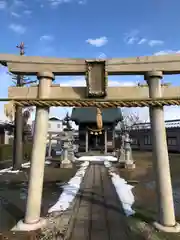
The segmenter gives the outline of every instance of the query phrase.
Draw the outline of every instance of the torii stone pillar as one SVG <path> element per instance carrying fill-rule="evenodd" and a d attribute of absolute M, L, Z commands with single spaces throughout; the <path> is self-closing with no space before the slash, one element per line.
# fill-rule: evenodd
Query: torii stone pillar
<path fill-rule="evenodd" d="M 85 136 L 86 140 L 85 138 L 85 145 L 86 143 L 85 147 L 85 151 L 88 152 L 89 150 L 89 133 L 87 129 L 86 131 Z"/>
<path fill-rule="evenodd" d="M 176 232 L 180 230 L 179 226 L 175 220 L 175 215 L 173 199 L 171 179 L 169 161 L 168 151 L 167 146 L 166 133 L 164 121 L 164 114 L 163 107 L 150 107 L 150 115 L 152 136 L 153 154 L 153 161 L 154 169 L 156 177 L 156 183 L 158 206 L 159 213 L 157 221 L 154 224 L 156 228 L 162 231 L 169 232 Z M 149 86 L 149 98 L 157 98 L 162 96 L 161 83 L 162 76 L 163 76 L 161 71 L 151 71 L 146 74 L 145 78 Z"/>
<path fill-rule="evenodd" d="M 49 140 L 48 153 L 48 157 L 51 158 L 52 156 L 51 157 L 52 144 L 52 134 L 49 134 Z"/>
<path fill-rule="evenodd" d="M 41 205 L 43 185 L 44 171 L 45 160 L 46 148 L 47 134 L 48 130 L 49 108 L 47 107 L 37 107 L 36 111 L 36 115 L 35 128 L 33 139 L 33 146 L 31 159 L 31 163 L 29 183 L 26 211 L 24 222 L 19 222 L 19 227 L 17 226 L 20 230 L 34 230 L 40 228 L 44 223 L 45 225 L 45 220 L 40 219 Z M 39 98 L 47 98 L 50 96 L 51 84 L 54 77 L 53 73 L 49 72 L 40 72 L 37 76 L 39 80 L 38 95 Z"/>
<path fill-rule="evenodd" d="M 107 154 L 107 129 L 104 129 L 104 154 Z"/>

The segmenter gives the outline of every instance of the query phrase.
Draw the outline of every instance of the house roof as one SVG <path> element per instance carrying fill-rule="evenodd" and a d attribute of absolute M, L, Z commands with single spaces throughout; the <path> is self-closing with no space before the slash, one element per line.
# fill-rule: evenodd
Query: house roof
<path fill-rule="evenodd" d="M 85 107 L 83 108 L 73 108 L 71 116 L 71 120 L 74 121 L 75 121 L 76 124 L 85 123 L 92 122 L 90 123 L 95 123 L 96 121 L 96 107 Z M 107 109 L 102 109 L 102 114 L 103 122 L 106 123 L 112 123 L 122 121 L 123 119 L 122 113 L 120 108 L 105 108 Z"/>
<path fill-rule="evenodd" d="M 50 119 L 49 117 L 49 121 L 63 121 L 59 119 L 60 118 L 55 117 L 51 117 Z"/>

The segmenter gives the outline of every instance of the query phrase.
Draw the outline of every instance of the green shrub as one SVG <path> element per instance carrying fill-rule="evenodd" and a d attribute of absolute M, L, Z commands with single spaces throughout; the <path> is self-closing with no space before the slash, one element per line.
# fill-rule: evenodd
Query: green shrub
<path fill-rule="evenodd" d="M 0 161 L 9 160 L 11 160 L 13 155 L 13 145 L 11 144 L 0 144 Z M 24 161 L 25 159 L 28 160 L 26 159 L 30 160 L 32 148 L 32 144 L 31 143 L 27 143 L 29 144 L 23 145 L 23 147 Z"/>
<path fill-rule="evenodd" d="M 12 158 L 12 155 L 13 149 L 11 144 L 0 144 L 0 161 L 9 160 L 13 159 Z"/>

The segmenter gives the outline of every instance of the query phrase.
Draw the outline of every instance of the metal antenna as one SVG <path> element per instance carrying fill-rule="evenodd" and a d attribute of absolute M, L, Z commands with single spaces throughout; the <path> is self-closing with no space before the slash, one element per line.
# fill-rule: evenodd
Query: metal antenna
<path fill-rule="evenodd" d="M 19 50 L 20 48 L 20 54 L 21 56 L 25 54 L 24 48 L 25 49 L 26 48 L 24 44 L 24 42 L 21 42 L 20 44 L 16 46 Z"/>
<path fill-rule="evenodd" d="M 29 77 L 21 76 L 20 75 L 21 79 L 21 86 L 33 83 L 36 83 L 38 81 L 36 80 L 27 81 L 30 80 Z M 20 55 L 22 56 L 25 55 L 25 47 L 26 49 L 24 42 L 21 42 L 20 44 L 16 46 L 20 51 Z M 17 81 L 17 76 L 16 79 Z"/>

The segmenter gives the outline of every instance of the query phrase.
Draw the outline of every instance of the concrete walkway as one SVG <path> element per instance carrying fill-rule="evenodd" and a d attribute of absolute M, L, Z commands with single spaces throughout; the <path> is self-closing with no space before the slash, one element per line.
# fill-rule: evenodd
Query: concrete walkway
<path fill-rule="evenodd" d="M 103 164 L 96 163 L 92 163 L 89 167 L 87 171 L 79 193 L 77 198 L 72 217 L 70 221 L 69 227 L 67 233 L 66 239 L 71 240 L 109 240 L 115 240 L 120 239 L 127 240 L 134 239 L 129 228 L 126 221 L 126 216 L 125 216 L 120 202 L 116 193 L 113 185 L 106 169 Z"/>

